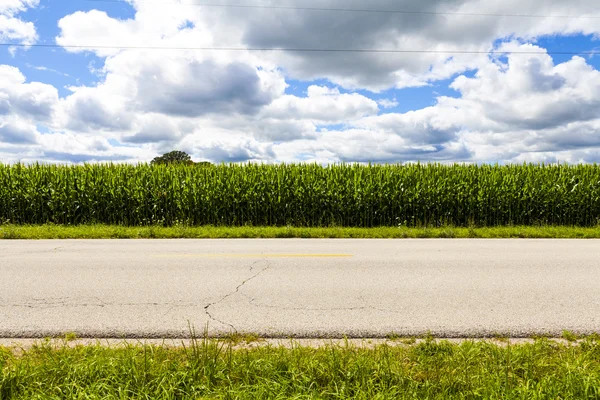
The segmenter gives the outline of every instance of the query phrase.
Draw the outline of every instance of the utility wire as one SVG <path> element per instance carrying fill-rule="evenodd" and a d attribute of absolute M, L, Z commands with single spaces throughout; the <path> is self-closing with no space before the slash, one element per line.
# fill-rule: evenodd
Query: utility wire
<path fill-rule="evenodd" d="M 282 52 L 311 52 L 352 53 L 396 53 L 400 54 L 407 53 L 440 54 L 521 54 L 530 55 L 543 54 L 566 55 L 595 55 L 600 54 L 600 51 L 531 51 L 527 50 L 507 51 L 489 50 L 491 51 L 445 50 L 403 49 L 366 49 L 318 48 L 255 48 L 233 47 L 180 47 L 158 46 L 146 46 L 92 45 L 70 45 L 48 44 L 38 43 L 34 44 L 14 43 L 0 43 L 2 47 L 64 48 L 68 49 L 121 50 L 178 50 L 201 51 L 231 51 L 235 52 L 244 51 L 257 52 L 261 51 Z"/>
<path fill-rule="evenodd" d="M 531 14 L 512 14 L 490 13 L 449 12 L 439 11 L 398 10 L 370 9 L 338 8 L 314 7 L 285 6 L 265 5 L 224 4 L 202 3 L 185 3 L 161 2 L 139 1 L 138 3 L 146 4 L 161 5 L 191 6 L 202 7 L 227 8 L 262 9 L 317 11 L 344 12 L 375 13 L 398 14 L 446 15 L 463 16 L 498 17 L 538 18 L 584 19 L 600 19 L 600 15 L 591 16 L 587 15 L 553 15 Z M 131 4 L 124 0 L 81 0 L 86 2 L 103 3 L 122 3 Z"/>

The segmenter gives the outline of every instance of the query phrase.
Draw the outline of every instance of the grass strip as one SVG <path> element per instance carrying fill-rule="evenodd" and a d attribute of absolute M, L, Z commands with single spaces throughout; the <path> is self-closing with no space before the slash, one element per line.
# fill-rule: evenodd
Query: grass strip
<path fill-rule="evenodd" d="M 488 399 L 595 399 L 600 398 L 600 342 L 597 337 L 590 337 L 573 344 L 562 344 L 543 338 L 524 344 L 502 346 L 488 342 L 466 341 L 459 344 L 428 339 L 414 345 L 396 346 L 383 345 L 372 348 L 360 348 L 347 343 L 316 348 L 296 346 L 287 347 L 263 346 L 251 348 L 234 348 L 233 344 L 204 338 L 184 347 L 126 345 L 113 348 L 97 345 L 70 347 L 66 345 L 57 346 L 44 342 L 17 354 L 10 349 L 0 347 L 0 399 L 125 399 L 345 399 Z"/>
<path fill-rule="evenodd" d="M 422 228 L 394 227 L 366 228 L 328 227 L 318 228 L 292 227 L 227 227 L 205 226 L 198 227 L 180 226 L 169 227 L 155 226 L 132 227 L 109 225 L 82 225 L 76 226 L 54 225 L 0 225 L 0 239 L 147 239 L 151 238 L 164 239 L 191 238 L 197 239 L 240 238 L 375 238 L 381 239 L 389 238 L 542 238 L 589 239 L 600 238 L 600 228 L 553 226 L 516 226 L 469 228 L 456 227 Z"/>

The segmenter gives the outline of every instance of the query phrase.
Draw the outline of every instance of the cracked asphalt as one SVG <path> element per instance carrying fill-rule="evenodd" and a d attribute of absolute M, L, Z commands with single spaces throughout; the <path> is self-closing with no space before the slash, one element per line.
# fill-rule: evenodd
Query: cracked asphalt
<path fill-rule="evenodd" d="M 428 333 L 445 338 L 487 337 L 497 335 L 517 338 L 538 335 L 561 336 L 563 329 L 582 334 L 600 333 L 600 240 L 473 240 L 469 239 L 357 240 L 250 239 L 246 240 L 100 240 L 4 241 L 0 254 L 0 338 L 37 338 L 73 332 L 84 338 L 187 338 L 192 329 L 201 336 L 206 326 L 211 337 L 234 333 L 253 333 L 270 338 L 381 338 L 389 335 L 414 336 Z"/>

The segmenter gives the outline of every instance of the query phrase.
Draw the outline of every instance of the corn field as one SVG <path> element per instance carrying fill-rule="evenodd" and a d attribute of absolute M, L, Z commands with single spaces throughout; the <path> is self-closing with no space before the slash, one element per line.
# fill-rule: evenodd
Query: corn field
<path fill-rule="evenodd" d="M 390 165 L 334 165 L 326 167 L 305 164 L 271 165 L 224 165 L 212 167 L 95 164 L 82 166 L 24 165 L 0 165 L 0 223 L 27 224 L 81 224 L 98 223 L 134 226 L 159 224 L 168 226 L 172 224 L 234 226 L 246 225 L 263 226 L 337 226 L 360 227 L 391 226 L 439 226 L 444 225 L 467 226 L 530 225 L 546 224 L 559 225 L 594 226 L 600 223 L 600 166 L 596 165 L 494 165 L 461 165 L 445 166 L 436 164 Z"/>

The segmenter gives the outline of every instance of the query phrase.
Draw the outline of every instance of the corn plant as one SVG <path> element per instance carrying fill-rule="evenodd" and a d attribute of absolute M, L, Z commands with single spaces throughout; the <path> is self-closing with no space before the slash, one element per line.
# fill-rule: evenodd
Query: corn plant
<path fill-rule="evenodd" d="M 360 165 L 342 164 L 323 167 L 315 164 L 247 165 L 236 164 L 205 167 L 182 165 L 133 165 L 93 164 L 76 166 L 0 164 L 0 221 L 18 224 L 83 224 L 100 223 L 132 226 L 184 224 L 188 225 L 323 226 L 370 227 L 379 226 L 442 226 L 558 225 L 597 226 L 600 218 L 600 168 L 596 165 L 458 165 L 447 166 L 435 164 L 387 165 Z"/>

